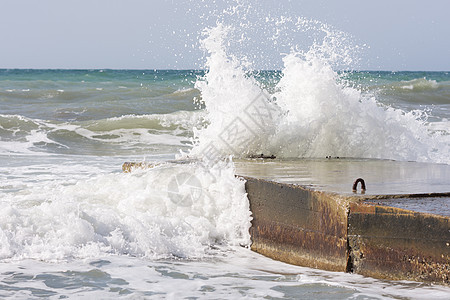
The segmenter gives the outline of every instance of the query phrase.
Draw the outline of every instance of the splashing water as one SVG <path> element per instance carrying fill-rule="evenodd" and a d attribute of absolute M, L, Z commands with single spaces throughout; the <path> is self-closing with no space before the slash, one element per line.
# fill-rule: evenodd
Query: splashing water
<path fill-rule="evenodd" d="M 300 26 L 305 26 L 305 31 L 315 29 L 326 34 L 319 43 L 316 39 L 308 50 L 304 51 L 292 45 L 290 52 L 284 55 L 281 77 L 271 88 L 272 92 L 253 74 L 248 57 L 233 49 L 233 42 L 240 31 L 220 23 L 205 31 L 202 46 L 208 54 L 206 63 L 207 73 L 198 80 L 196 86 L 201 92 L 206 111 L 205 126 L 194 131 L 195 145 L 190 154 L 204 156 L 213 150 L 217 155 L 241 157 L 263 153 L 283 158 L 325 157 L 330 156 L 403 160 L 443 163 L 449 163 L 450 146 L 447 132 L 433 132 L 427 122 L 427 113 L 419 110 L 407 112 L 382 105 L 373 94 L 364 93 L 344 80 L 342 75 L 334 70 L 335 66 L 353 63 L 349 41 L 344 34 L 318 22 L 295 20 L 284 18 L 270 21 L 285 24 L 291 22 L 298 33 Z"/>

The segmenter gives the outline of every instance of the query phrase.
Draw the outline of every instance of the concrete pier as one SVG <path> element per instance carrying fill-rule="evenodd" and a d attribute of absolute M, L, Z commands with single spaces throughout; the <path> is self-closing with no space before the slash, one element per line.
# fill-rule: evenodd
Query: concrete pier
<path fill-rule="evenodd" d="M 236 161 L 237 173 L 244 175 L 253 218 L 251 230 L 252 250 L 274 259 L 293 264 L 333 271 L 351 272 L 381 279 L 422 281 L 450 285 L 450 165 L 445 165 L 369 160 L 301 160 L 297 161 Z M 364 194 L 354 193 L 352 189 L 353 181 L 360 176 L 366 180 L 367 189 Z"/>
<path fill-rule="evenodd" d="M 312 191 L 304 187 L 245 177 L 247 191 L 253 218 L 250 231 L 252 240 L 252 250 L 274 259 L 293 264 L 333 271 L 350 272 L 382 279 L 423 281 L 450 285 L 450 217 L 412 211 L 388 206 L 373 204 L 374 197 L 348 196 L 326 192 Z M 425 200 L 429 195 L 421 195 Z M 437 193 L 429 196 L 435 198 Z M 450 192 L 446 198 L 450 200 Z"/>

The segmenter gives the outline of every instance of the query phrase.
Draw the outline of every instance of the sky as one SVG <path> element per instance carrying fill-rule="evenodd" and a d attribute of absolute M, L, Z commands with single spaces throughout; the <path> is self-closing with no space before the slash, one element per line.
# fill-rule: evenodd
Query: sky
<path fill-rule="evenodd" d="M 205 27 L 214 25 L 217 21 L 216 11 L 235 5 L 237 1 L 173 0 L 0 0 L 0 68 L 87 69 L 198 69 L 203 67 L 205 54 L 198 46 L 200 34 Z M 264 14 L 297 16 L 316 20 L 330 25 L 351 35 L 357 44 L 368 44 L 357 68 L 367 70 L 397 70 L 450 71 L 450 0 L 417 0 L 389 0 L 365 1 L 351 0 L 331 1 L 313 0 L 236 0 L 241 3 L 249 2 L 257 6 L 259 12 L 255 17 L 264 19 Z M 266 42 L 258 51 L 273 54 L 273 45 Z M 280 64 L 275 63 L 273 68 L 280 68 Z"/>

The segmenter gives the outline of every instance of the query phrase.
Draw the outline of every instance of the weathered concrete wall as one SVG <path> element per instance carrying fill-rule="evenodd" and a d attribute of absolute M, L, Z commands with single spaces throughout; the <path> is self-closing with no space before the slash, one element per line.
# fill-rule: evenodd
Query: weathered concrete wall
<path fill-rule="evenodd" d="M 277 260 L 297 265 L 333 271 L 347 271 L 378 278 L 398 280 L 411 280 L 450 284 L 450 228 L 449 217 L 414 212 L 398 208 L 365 204 L 362 197 L 347 197 L 336 194 L 313 191 L 300 186 L 285 184 L 245 177 L 248 196 L 253 217 L 251 230 L 252 250 Z"/>
<path fill-rule="evenodd" d="M 283 184 L 252 178 L 246 178 L 246 186 L 253 218 L 251 230 L 252 242 L 252 250 L 277 260 L 298 265 L 335 271 L 346 271 L 348 254 L 347 235 L 347 202 L 345 198 L 338 195 L 311 191 L 299 186 Z"/>
<path fill-rule="evenodd" d="M 362 203 L 350 203 L 348 239 L 350 252 L 349 269 L 356 273 L 379 278 L 394 279 L 400 279 L 435 282 L 449 284 L 450 268 L 450 226 L 448 217 L 434 215 L 415 212 L 398 208 L 374 205 L 369 205 Z"/>

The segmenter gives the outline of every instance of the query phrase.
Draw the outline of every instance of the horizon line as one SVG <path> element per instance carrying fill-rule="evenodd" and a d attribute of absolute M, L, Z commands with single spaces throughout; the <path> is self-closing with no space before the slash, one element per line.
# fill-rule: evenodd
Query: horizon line
<path fill-rule="evenodd" d="M 208 70 L 207 68 L 197 69 L 187 69 L 155 68 L 108 68 L 20 68 L 6 68 L 0 67 L 0 70 L 4 71 L 7 70 L 19 70 L 26 71 L 24 70 L 45 71 L 109 71 L 107 70 L 114 71 L 204 71 Z M 450 70 L 388 70 L 352 69 L 343 69 L 334 71 L 341 72 L 393 72 L 391 73 L 398 72 L 450 72 Z M 265 71 L 283 71 L 280 69 L 262 69 L 258 70 L 251 70 L 252 72 Z"/>

